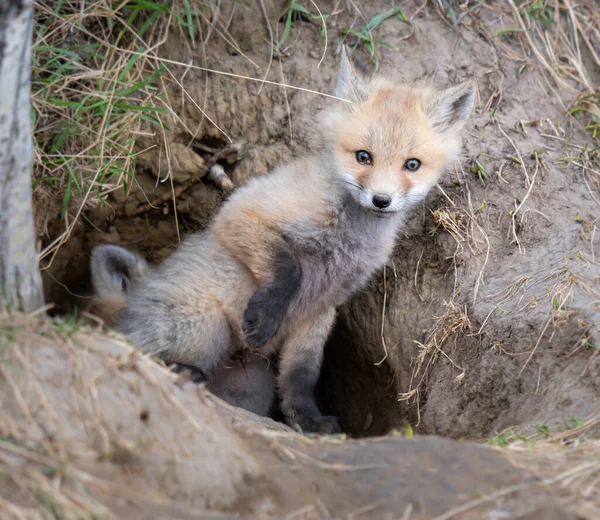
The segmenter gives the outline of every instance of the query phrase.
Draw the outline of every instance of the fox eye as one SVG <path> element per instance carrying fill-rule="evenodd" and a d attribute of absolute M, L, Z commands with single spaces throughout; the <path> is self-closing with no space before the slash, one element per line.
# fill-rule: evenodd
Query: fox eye
<path fill-rule="evenodd" d="M 421 161 L 415 158 L 411 158 L 406 161 L 404 165 L 404 168 L 409 171 L 414 172 L 418 170 L 421 166 Z"/>
<path fill-rule="evenodd" d="M 372 157 L 370 153 L 364 150 L 360 150 L 356 152 L 355 157 L 356 155 L 356 160 L 361 164 L 368 165 L 372 164 Z"/>

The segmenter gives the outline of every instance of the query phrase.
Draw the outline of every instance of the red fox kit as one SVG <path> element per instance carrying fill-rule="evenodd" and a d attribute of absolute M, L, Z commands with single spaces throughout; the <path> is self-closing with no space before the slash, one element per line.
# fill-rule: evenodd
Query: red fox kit
<path fill-rule="evenodd" d="M 276 169 L 269 175 L 253 179 L 231 196 L 206 230 L 188 238 L 174 254 L 129 292 L 127 305 L 120 314 L 120 329 L 144 352 L 160 355 L 166 360 L 196 367 L 210 383 L 233 352 L 251 350 L 266 356 L 279 355 L 278 387 L 282 410 L 289 424 L 297 424 L 305 431 L 329 433 L 340 430 L 335 417 L 321 415 L 312 393 L 320 373 L 324 345 L 334 321 L 336 307 L 343 303 L 389 260 L 398 230 L 410 207 L 423 199 L 444 168 L 458 156 L 460 145 L 458 132 L 473 109 L 474 87 L 468 82 L 444 90 L 406 85 L 382 77 L 367 79 L 357 72 L 343 53 L 336 95 L 350 102 L 339 102 L 321 118 L 321 142 L 308 157 Z"/>

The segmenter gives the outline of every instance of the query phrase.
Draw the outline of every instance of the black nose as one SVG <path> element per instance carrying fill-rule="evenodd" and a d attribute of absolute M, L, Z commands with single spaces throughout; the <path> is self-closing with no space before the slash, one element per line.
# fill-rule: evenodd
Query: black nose
<path fill-rule="evenodd" d="M 387 195 L 383 194 L 376 194 L 373 198 L 373 203 L 376 207 L 380 208 L 384 208 L 388 207 L 391 203 L 391 197 Z"/>

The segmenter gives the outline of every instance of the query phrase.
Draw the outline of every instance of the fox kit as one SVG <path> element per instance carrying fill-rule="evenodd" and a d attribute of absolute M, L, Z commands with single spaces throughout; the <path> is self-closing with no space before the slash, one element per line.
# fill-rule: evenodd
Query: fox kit
<path fill-rule="evenodd" d="M 473 109 L 474 87 L 468 82 L 444 90 L 406 85 L 381 77 L 367 79 L 357 72 L 344 53 L 335 95 L 345 100 L 326 112 L 321 122 L 321 141 L 310 156 L 274 170 L 270 175 L 252 179 L 231 196 L 205 231 L 188 238 L 178 250 L 130 292 L 128 303 L 121 313 L 120 328 L 141 350 L 162 356 L 165 360 L 194 366 L 204 374 L 210 384 L 232 352 L 248 350 L 279 356 L 278 388 L 285 420 L 307 431 L 330 433 L 340 430 L 335 417 L 320 414 L 313 393 L 320 371 L 324 345 L 334 321 L 337 306 L 343 303 L 389 260 L 398 230 L 410 207 L 423 199 L 444 168 L 458 156 L 460 145 L 458 132 Z"/>
<path fill-rule="evenodd" d="M 92 252 L 90 265 L 93 294 L 87 310 L 102 319 L 107 326 L 118 327 L 118 317 L 122 308 L 126 306 L 129 293 L 141 284 L 144 278 L 154 274 L 155 268 L 147 264 L 144 259 L 122 247 L 108 244 L 96 246 Z M 208 386 L 210 391 L 232 405 L 241 407 L 264 417 L 269 414 L 275 394 L 275 382 L 273 372 L 269 365 L 269 360 L 257 355 L 249 355 L 243 360 L 237 357 L 225 361 L 215 373 Z M 178 365 L 174 370 L 182 371 L 189 367 Z"/>

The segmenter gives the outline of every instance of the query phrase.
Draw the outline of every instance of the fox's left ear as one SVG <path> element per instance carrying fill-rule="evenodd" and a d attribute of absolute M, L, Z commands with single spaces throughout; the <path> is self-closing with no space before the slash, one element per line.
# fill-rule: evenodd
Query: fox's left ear
<path fill-rule="evenodd" d="M 443 131 L 460 128 L 469 117 L 473 109 L 475 94 L 475 86 L 469 81 L 468 81 L 443 90 L 428 103 L 426 111 L 436 127 Z"/>
<path fill-rule="evenodd" d="M 363 76 L 356 68 L 348 56 L 345 46 L 342 45 L 341 53 L 341 63 L 335 93 L 336 96 L 354 102 L 358 102 L 364 99 L 364 80 Z"/>

